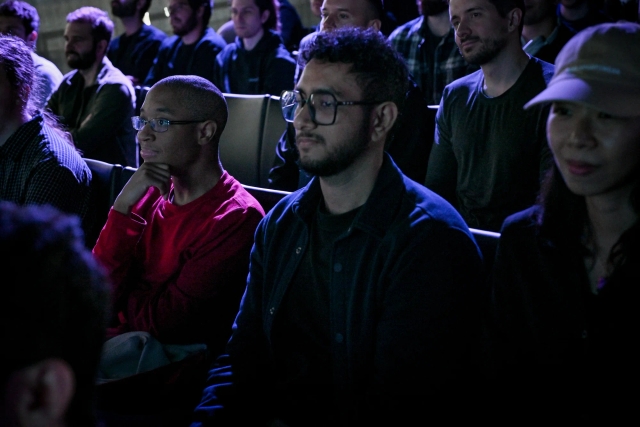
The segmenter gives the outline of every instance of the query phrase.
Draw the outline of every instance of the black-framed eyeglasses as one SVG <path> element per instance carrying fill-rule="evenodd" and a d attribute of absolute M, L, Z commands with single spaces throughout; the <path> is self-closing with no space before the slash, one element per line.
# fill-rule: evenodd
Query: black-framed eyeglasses
<path fill-rule="evenodd" d="M 280 100 L 283 116 L 286 122 L 293 122 L 298 108 L 302 108 L 306 105 L 308 106 L 311 119 L 316 125 L 331 125 L 335 123 L 337 112 L 337 107 L 341 106 L 364 105 L 370 105 L 379 104 L 381 101 L 338 101 L 333 94 L 324 92 L 315 92 L 311 94 L 306 99 L 296 90 L 288 90 L 281 93 Z"/>
<path fill-rule="evenodd" d="M 169 129 L 169 125 L 177 125 L 186 124 L 201 123 L 207 120 L 171 120 L 158 118 L 147 120 L 142 118 L 138 116 L 134 116 L 130 118 L 134 129 L 138 131 L 142 130 L 144 126 L 148 123 L 153 131 L 160 133 L 165 132 Z"/>

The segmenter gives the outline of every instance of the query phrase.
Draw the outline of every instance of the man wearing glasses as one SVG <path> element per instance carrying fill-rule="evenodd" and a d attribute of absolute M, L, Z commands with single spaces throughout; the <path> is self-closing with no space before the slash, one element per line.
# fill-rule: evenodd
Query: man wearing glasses
<path fill-rule="evenodd" d="M 423 419 L 458 416 L 445 411 L 442 402 L 456 389 L 456 405 L 461 404 L 470 388 L 468 373 L 478 352 L 482 291 L 479 279 L 481 260 L 478 247 L 462 219 L 446 201 L 403 175 L 384 149 L 386 137 L 394 125 L 408 85 L 406 65 L 381 33 L 372 29 L 346 28 L 320 33 L 299 55 L 305 66 L 294 91 L 282 93 L 283 117 L 294 125 L 301 167 L 315 175 L 307 186 L 287 196 L 270 211 L 258 227 L 252 252 L 248 285 L 226 350 L 211 369 L 201 402 L 196 408 L 192 426 L 217 425 L 315 426 L 320 425 L 406 425 L 417 416 Z"/>
<path fill-rule="evenodd" d="M 231 328 L 246 282 L 249 254 L 255 230 L 264 213 L 259 203 L 231 176 L 223 169 L 218 157 L 218 144 L 227 119 L 227 105 L 221 93 L 210 81 L 196 76 L 172 76 L 164 79 L 152 86 L 141 108 L 141 116 L 132 118 L 133 126 L 138 132 L 143 162 L 124 187 L 114 203 L 93 252 L 109 273 L 114 289 L 114 306 L 117 322 L 108 332 L 109 338 L 132 331 L 147 332 L 162 344 L 206 344 L 209 355 L 215 357 L 223 348 L 231 332 Z"/>

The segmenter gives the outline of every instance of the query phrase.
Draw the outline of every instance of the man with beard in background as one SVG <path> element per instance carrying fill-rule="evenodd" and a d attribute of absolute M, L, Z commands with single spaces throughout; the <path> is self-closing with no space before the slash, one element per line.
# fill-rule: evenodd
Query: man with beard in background
<path fill-rule="evenodd" d="M 138 165 L 135 131 L 131 126 L 130 118 L 134 115 L 135 98 L 134 89 L 131 82 L 122 72 L 112 65 L 106 54 L 114 26 L 107 13 L 94 7 L 81 7 L 67 15 L 67 23 L 64 34 L 65 44 L 65 52 L 67 63 L 73 70 L 66 74 L 57 89 L 50 97 L 48 107 L 69 130 L 76 146 L 84 157 L 134 167 Z"/>
<path fill-rule="evenodd" d="M 120 18 L 125 30 L 123 34 L 111 41 L 107 56 L 117 68 L 121 70 L 135 85 L 140 85 L 146 77 L 153 63 L 155 57 L 162 42 L 166 37 L 166 33 L 151 25 L 147 25 L 142 21 L 153 0 L 111 0 L 111 6 L 112 14 Z"/>
<path fill-rule="evenodd" d="M 434 105 L 438 105 L 445 86 L 454 80 L 477 70 L 478 66 L 470 66 L 460 54 L 455 43 L 455 33 L 449 19 L 448 6 L 447 0 L 416 0 L 417 6 L 421 16 L 399 27 L 390 34 L 389 40 L 394 47 L 405 59 L 411 74 L 424 93 L 428 103 Z"/>
<path fill-rule="evenodd" d="M 576 33 L 567 26 L 561 24 L 556 11 L 557 0 L 525 0 L 526 12 L 524 16 L 524 24 L 521 38 L 524 51 L 528 54 L 536 57 L 546 62 L 555 63 L 555 59 L 562 48 L 573 36 Z"/>
<path fill-rule="evenodd" d="M 449 0 L 449 11 L 458 47 L 462 55 L 468 63 L 480 66 L 479 70 L 446 86 L 436 117 L 436 141 L 431 151 L 427 171 L 426 186 L 453 203 L 470 227 L 499 232 L 505 217 L 533 204 L 540 186 L 540 180 L 550 163 L 550 154 L 546 141 L 546 120 L 549 110 L 541 107 L 524 111 L 523 105 L 544 89 L 553 74 L 553 65 L 531 57 L 523 51 L 520 39 L 523 25 L 524 0 Z"/>
<path fill-rule="evenodd" d="M 226 46 L 225 40 L 208 25 L 213 9 L 213 0 L 169 0 L 168 10 L 170 17 L 170 24 L 174 32 L 174 36 L 166 38 L 163 42 L 143 85 L 151 86 L 163 78 L 174 75 L 197 75 L 214 83 L 214 68 L 217 54 Z"/>

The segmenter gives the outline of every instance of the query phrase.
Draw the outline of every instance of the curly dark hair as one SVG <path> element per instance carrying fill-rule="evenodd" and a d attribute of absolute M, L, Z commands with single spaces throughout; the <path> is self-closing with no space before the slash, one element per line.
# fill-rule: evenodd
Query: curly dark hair
<path fill-rule="evenodd" d="M 29 34 L 34 31 L 38 32 L 40 20 L 38 13 L 35 7 L 23 1 L 15 0 L 8 0 L 0 4 L 0 16 L 11 17 L 17 17 L 21 20 L 26 33 Z"/>
<path fill-rule="evenodd" d="M 85 6 L 70 12 L 67 16 L 66 23 L 79 22 L 91 24 L 92 30 L 93 43 L 96 44 L 103 39 L 108 43 L 110 42 L 114 29 L 114 25 L 106 11 L 90 6 Z"/>
<path fill-rule="evenodd" d="M 12 202 L 0 201 L 0 266 L 6 276 L 3 280 L 5 294 L 0 302 L 0 340 L 13 351 L 6 353 L 0 371 L 0 390 L 5 390 L 4 384 L 11 374 L 30 365 L 49 358 L 58 358 L 67 362 L 75 375 L 76 390 L 66 414 L 67 426 L 86 426 L 95 424 L 94 402 L 95 379 L 110 311 L 111 292 L 106 272 L 86 247 L 79 218 L 47 205 L 20 206 Z"/>
<path fill-rule="evenodd" d="M 357 74 L 356 80 L 363 92 L 365 100 L 376 101 L 390 101 L 395 103 L 401 112 L 406 94 L 409 88 L 409 75 L 405 61 L 380 32 L 370 28 L 345 27 L 326 32 L 319 32 L 313 39 L 299 54 L 299 61 L 301 68 L 313 59 L 324 62 L 352 64 L 351 72 Z"/>

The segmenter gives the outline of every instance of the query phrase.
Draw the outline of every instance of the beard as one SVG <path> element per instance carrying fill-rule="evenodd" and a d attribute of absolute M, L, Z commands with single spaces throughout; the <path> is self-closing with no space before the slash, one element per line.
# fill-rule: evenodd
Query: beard
<path fill-rule="evenodd" d="M 95 63 L 96 59 L 97 46 L 95 44 L 90 52 L 81 54 L 76 52 L 66 52 L 66 56 L 70 53 L 74 53 L 76 56 L 75 58 L 67 58 L 67 63 L 70 68 L 80 70 L 84 70 L 89 68 Z"/>
<path fill-rule="evenodd" d="M 123 3 L 112 3 L 111 6 L 112 14 L 117 17 L 123 18 L 124 17 L 129 17 L 134 16 L 137 10 L 137 0 L 130 0 Z"/>
<path fill-rule="evenodd" d="M 420 11 L 423 16 L 434 16 L 439 14 L 447 10 L 449 6 L 447 0 L 422 0 L 419 5 Z"/>
<path fill-rule="evenodd" d="M 300 168 L 309 174 L 321 177 L 327 177 L 335 175 L 347 169 L 365 150 L 369 144 L 369 122 L 364 120 L 359 130 L 347 143 L 343 144 L 328 152 L 324 158 L 313 160 L 303 160 L 301 157 L 297 162 Z M 326 145 L 324 138 L 318 135 L 304 134 L 300 136 L 313 136 L 316 140 L 318 144 Z"/>
<path fill-rule="evenodd" d="M 173 27 L 174 34 L 181 37 L 187 34 L 193 30 L 197 25 L 197 19 L 196 14 L 194 11 L 189 17 L 187 21 L 181 26 L 177 27 Z"/>
<path fill-rule="evenodd" d="M 459 51 L 467 63 L 480 66 L 489 62 L 495 58 L 507 45 L 507 37 L 500 37 L 481 39 L 477 37 L 471 37 L 461 41 L 461 43 L 469 39 L 473 39 L 481 41 L 481 45 L 477 47 L 475 52 L 465 54 L 459 47 Z"/>

